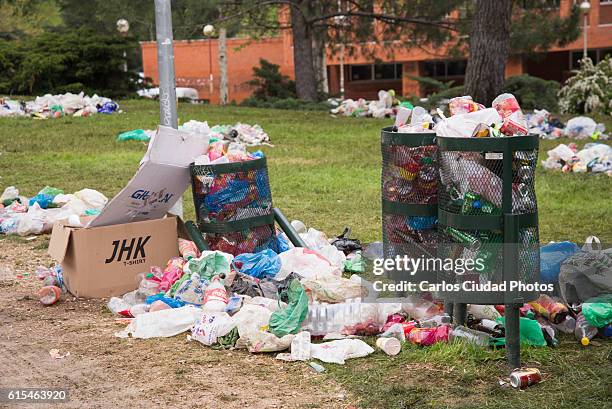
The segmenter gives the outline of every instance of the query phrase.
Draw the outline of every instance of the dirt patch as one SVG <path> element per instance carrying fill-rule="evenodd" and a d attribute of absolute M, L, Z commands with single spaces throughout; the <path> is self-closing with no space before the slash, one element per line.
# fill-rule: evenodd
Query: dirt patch
<path fill-rule="evenodd" d="M 195 342 L 187 342 L 184 334 L 169 338 L 141 340 L 115 338 L 114 333 L 123 328 L 106 309 L 105 300 L 86 300 L 64 295 L 60 303 L 44 308 L 35 295 L 42 284 L 32 274 L 38 265 L 53 265 L 41 243 L 47 239 L 42 238 L 31 241 L 0 239 L 0 361 L 3 365 L 0 387 L 31 388 L 68 388 L 70 397 L 69 403 L 57 405 L 38 404 L 37 408 L 51 407 L 88 408 L 123 407 L 137 408 L 157 406 L 171 408 L 197 407 L 210 408 L 343 408 L 349 405 L 344 392 L 338 385 L 314 372 L 304 363 L 287 363 L 273 359 L 274 355 L 256 355 L 243 351 L 215 351 Z M 54 348 L 70 355 L 62 359 L 53 359 L 48 352 Z"/>

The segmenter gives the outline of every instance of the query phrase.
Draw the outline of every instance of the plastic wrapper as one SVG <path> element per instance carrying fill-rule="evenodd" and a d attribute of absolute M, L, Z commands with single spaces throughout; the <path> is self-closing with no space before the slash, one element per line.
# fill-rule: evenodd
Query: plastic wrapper
<path fill-rule="evenodd" d="M 277 254 L 268 248 L 258 253 L 249 253 L 241 254 L 235 257 L 232 263 L 232 267 L 239 272 L 258 278 L 269 277 L 273 277 L 277 274 L 281 267 L 281 263 Z"/>
<path fill-rule="evenodd" d="M 417 345 L 426 346 L 432 345 L 438 342 L 448 342 L 449 335 L 450 331 L 450 326 L 446 325 L 441 325 L 441 326 L 430 328 L 415 328 L 410 331 L 407 336 L 407 340 L 412 343 Z"/>

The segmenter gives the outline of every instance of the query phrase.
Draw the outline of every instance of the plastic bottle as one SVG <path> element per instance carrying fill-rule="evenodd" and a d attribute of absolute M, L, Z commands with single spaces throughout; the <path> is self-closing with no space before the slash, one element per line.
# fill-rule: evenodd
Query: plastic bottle
<path fill-rule="evenodd" d="M 491 337 L 489 334 L 479 331 L 470 329 L 463 326 L 458 326 L 451 331 L 449 335 L 449 340 L 453 341 L 457 339 L 466 341 L 472 344 L 480 346 L 489 346 L 489 344 Z"/>
<path fill-rule="evenodd" d="M 416 296 L 410 296 L 412 297 L 407 297 L 407 301 L 402 303 L 402 310 L 408 313 L 413 319 L 419 320 L 435 316 L 440 313 L 440 308 L 435 304 L 430 301 L 421 298 Z"/>
<path fill-rule="evenodd" d="M 206 289 L 204 293 L 204 303 L 203 308 L 207 311 L 220 311 L 218 312 L 224 311 L 228 303 L 227 291 L 226 291 L 225 287 L 221 281 L 221 277 L 217 275 L 212 278 L 210 285 Z"/>
<path fill-rule="evenodd" d="M 135 304 L 129 308 L 129 314 L 133 317 L 149 312 L 150 306 L 149 304 Z"/>
<path fill-rule="evenodd" d="M 309 304 L 307 317 L 304 322 L 303 326 L 304 330 L 308 330 L 312 336 L 322 336 L 331 333 L 339 333 L 345 328 L 362 321 L 362 304 L 358 302 L 345 301 L 347 302 L 334 304 L 318 303 Z"/>
<path fill-rule="evenodd" d="M 419 327 L 436 327 L 451 322 L 451 317 L 447 314 L 442 314 L 444 315 L 439 315 L 429 318 L 422 320 L 417 321 Z"/>
<path fill-rule="evenodd" d="M 583 346 L 587 346 L 590 344 L 590 340 L 595 337 L 598 331 L 595 327 L 591 326 L 585 318 L 582 313 L 579 313 L 576 318 L 576 325 L 574 333 L 575 337 Z"/>
<path fill-rule="evenodd" d="M 467 308 L 467 312 L 472 315 L 476 319 L 484 319 L 495 320 L 501 317 L 500 313 L 496 310 L 494 306 L 490 305 L 485 305 L 469 304 Z"/>

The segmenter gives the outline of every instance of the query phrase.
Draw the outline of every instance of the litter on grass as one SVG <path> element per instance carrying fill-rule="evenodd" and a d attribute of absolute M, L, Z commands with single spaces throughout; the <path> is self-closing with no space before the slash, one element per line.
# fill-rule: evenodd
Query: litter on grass
<path fill-rule="evenodd" d="M 67 93 L 55 95 L 47 94 L 43 96 L 37 96 L 34 101 L 18 101 L 0 97 L 0 117 L 7 116 L 29 116 L 40 119 L 55 118 L 60 118 L 64 116 L 84 117 L 100 113 L 105 114 L 111 114 L 119 111 L 119 105 L 109 98 L 101 97 L 95 94 L 90 97 L 82 92 L 78 94 Z"/>

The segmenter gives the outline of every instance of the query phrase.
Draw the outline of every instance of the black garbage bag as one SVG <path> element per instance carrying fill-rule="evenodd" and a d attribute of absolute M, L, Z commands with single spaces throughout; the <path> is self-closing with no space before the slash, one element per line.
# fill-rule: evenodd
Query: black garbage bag
<path fill-rule="evenodd" d="M 347 255 L 356 250 L 362 250 L 362 245 L 359 239 L 350 239 L 351 231 L 351 227 L 346 227 L 341 235 L 338 236 L 330 243 L 334 246 L 340 251 L 342 251 Z"/>

